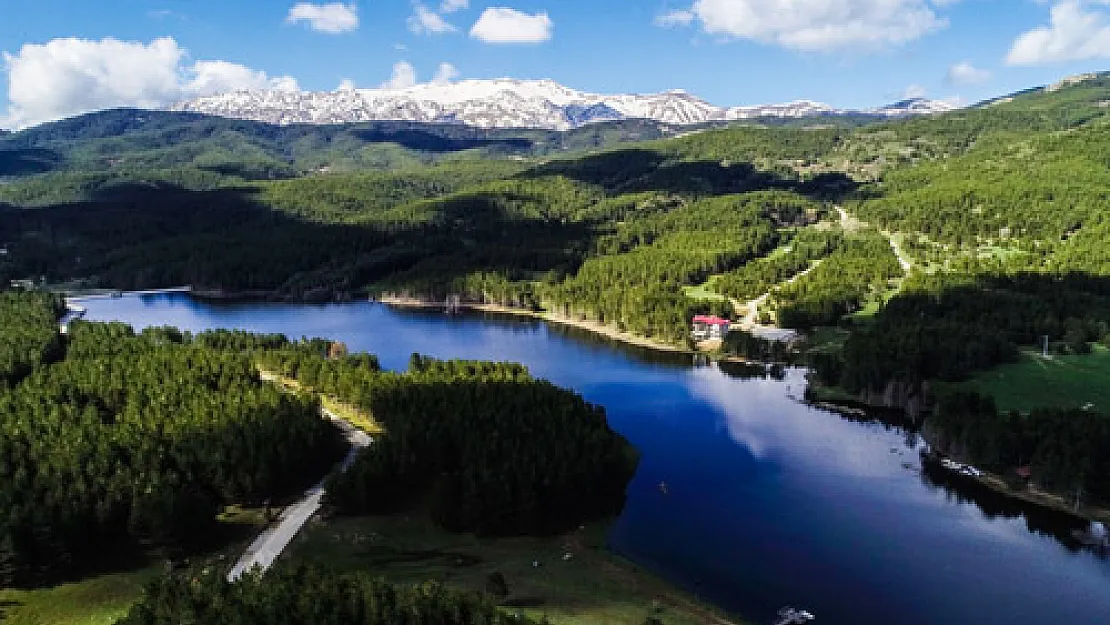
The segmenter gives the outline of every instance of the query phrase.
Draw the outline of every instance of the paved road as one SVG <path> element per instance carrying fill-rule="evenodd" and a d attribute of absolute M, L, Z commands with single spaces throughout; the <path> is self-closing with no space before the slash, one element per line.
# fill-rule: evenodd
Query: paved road
<path fill-rule="evenodd" d="M 280 555 L 300 530 L 319 509 L 325 492 L 326 477 L 306 492 L 301 499 L 287 507 L 282 513 L 277 523 L 266 529 L 248 548 L 228 574 L 227 579 L 232 582 L 238 580 L 244 573 L 257 567 L 263 571 L 267 570 Z M 352 447 L 339 467 L 341 471 L 346 471 L 352 464 L 359 451 L 368 446 L 372 441 L 371 437 L 326 409 L 321 409 L 322 415 L 334 422 L 341 430 Z"/>

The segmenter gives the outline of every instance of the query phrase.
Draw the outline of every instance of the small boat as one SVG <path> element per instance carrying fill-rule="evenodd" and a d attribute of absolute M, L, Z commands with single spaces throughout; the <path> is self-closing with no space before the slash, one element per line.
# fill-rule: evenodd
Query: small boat
<path fill-rule="evenodd" d="M 775 625 L 802 625 L 816 618 L 813 614 L 805 610 L 800 610 L 790 607 L 784 607 L 778 611 L 778 620 L 775 621 Z"/>

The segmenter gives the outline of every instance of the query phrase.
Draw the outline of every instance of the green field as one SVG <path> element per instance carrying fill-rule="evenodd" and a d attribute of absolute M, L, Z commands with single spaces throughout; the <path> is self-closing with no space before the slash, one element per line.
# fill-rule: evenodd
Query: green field
<path fill-rule="evenodd" d="M 489 574 L 500 571 L 511 591 L 503 606 L 537 618 L 547 617 L 554 625 L 641 625 L 650 615 L 667 625 L 692 625 L 700 623 L 737 623 L 681 594 L 661 581 L 624 562 L 604 549 L 604 525 L 592 524 L 570 535 L 546 538 L 525 537 L 488 539 L 444 532 L 420 515 L 341 517 L 315 523 L 301 533 L 285 556 L 294 561 L 319 562 L 344 569 L 366 571 L 400 584 L 436 580 L 455 587 L 475 591 L 484 591 Z"/>
<path fill-rule="evenodd" d="M 7 625 L 110 625 L 125 614 L 129 608 L 138 598 L 147 582 L 156 577 L 161 569 L 156 565 L 132 571 L 102 575 L 77 582 L 38 590 L 0 590 L 0 623 Z"/>
<path fill-rule="evenodd" d="M 165 569 L 165 563 L 154 555 L 130 566 L 119 566 L 113 571 L 87 577 L 78 581 L 29 590 L 0 589 L 0 625 L 110 625 L 126 614 L 131 605 L 139 599 L 146 584 L 160 575 Z M 231 506 L 219 517 L 225 530 L 216 540 L 222 546 L 212 551 L 188 558 L 190 568 L 199 570 L 209 567 L 228 567 L 264 525 L 263 512 L 258 509 Z"/>
<path fill-rule="evenodd" d="M 1023 352 L 1018 363 L 1005 365 L 976 375 L 962 387 L 993 396 L 1001 411 L 1015 410 L 1025 412 L 1038 407 L 1051 407 L 1072 408 L 1090 405 L 1092 409 L 1105 412 L 1110 411 L 1110 349 L 1096 345 L 1092 354 L 1081 356 L 1054 356 L 1046 359 L 1035 352 Z"/>
<path fill-rule="evenodd" d="M 714 286 L 721 276 L 719 275 L 714 275 L 709 277 L 707 281 L 701 285 L 687 286 L 683 288 L 685 295 L 691 299 L 707 301 L 726 301 L 727 297 L 715 291 Z"/>

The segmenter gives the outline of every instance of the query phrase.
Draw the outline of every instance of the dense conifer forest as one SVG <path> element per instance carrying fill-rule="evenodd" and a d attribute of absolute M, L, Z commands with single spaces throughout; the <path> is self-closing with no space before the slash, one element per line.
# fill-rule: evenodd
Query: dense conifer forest
<path fill-rule="evenodd" d="M 171 554 L 207 538 L 223 505 L 278 500 L 295 493 L 333 464 L 345 446 L 337 432 L 319 417 L 316 402 L 311 398 L 288 394 L 260 381 L 251 360 L 240 352 L 210 347 L 204 337 L 195 340 L 171 328 L 149 330 L 137 335 L 126 325 L 74 323 L 63 338 L 52 320 L 57 304 L 51 298 L 6 295 L 7 333 L 37 338 L 24 353 L 33 358 L 16 370 L 23 378 L 0 396 L 0 582 L 29 583 L 79 571 L 98 558 L 117 550 L 159 548 Z"/>
<path fill-rule="evenodd" d="M 415 354 L 406 373 L 381 372 L 374 365 L 351 358 L 329 361 L 311 350 L 270 350 L 258 355 L 263 367 L 359 407 L 376 418 L 387 432 L 361 454 L 347 472 L 334 476 L 328 486 L 328 502 L 347 514 L 390 513 L 426 505 L 435 521 L 447 529 L 489 535 L 539 535 L 571 529 L 585 521 L 618 513 L 623 506 L 624 491 L 636 468 L 635 451 L 608 427 L 603 410 L 547 382 L 532 378 L 522 366 L 514 364 L 432 360 Z"/>
<path fill-rule="evenodd" d="M 136 333 L 123 324 L 71 322 L 64 336 L 57 327 L 61 302 L 49 295 L 4 293 L 0 298 L 9 363 L 0 399 L 0 584 L 34 584 L 81 572 L 106 555 L 124 551 L 187 554 L 216 533 L 218 513 L 228 504 L 275 504 L 297 494 L 332 468 L 347 446 L 335 428 L 320 416 L 317 392 L 339 398 L 372 414 L 387 430 L 372 447 L 362 452 L 349 472 L 332 478 L 328 501 L 343 513 L 366 514 L 429 506 L 434 519 L 448 530 L 497 535 L 539 535 L 560 531 L 619 512 L 637 460 L 631 447 L 608 427 L 603 411 L 572 393 L 531 377 L 522 366 L 507 363 L 441 362 L 414 355 L 408 373 L 382 372 L 374 355 L 348 354 L 323 338 L 291 342 L 284 337 L 222 330 L 192 335 L 165 326 Z M 294 379 L 313 392 L 289 392 L 261 379 L 259 367 Z"/>
<path fill-rule="evenodd" d="M 311 623 L 321 625 L 395 625 L 401 623 L 449 623 L 453 625 L 530 625 L 534 620 L 507 613 L 482 596 L 458 593 L 432 583 L 414 587 L 393 585 L 364 574 L 344 574 L 317 567 L 281 567 L 268 573 L 263 584 L 261 578 L 249 578 L 231 585 L 218 576 L 208 575 L 192 579 L 181 576 L 161 579 L 149 588 L 142 599 L 118 625 L 174 625 L 182 623 L 234 623 L 244 625 L 281 625 L 289 623 Z"/>

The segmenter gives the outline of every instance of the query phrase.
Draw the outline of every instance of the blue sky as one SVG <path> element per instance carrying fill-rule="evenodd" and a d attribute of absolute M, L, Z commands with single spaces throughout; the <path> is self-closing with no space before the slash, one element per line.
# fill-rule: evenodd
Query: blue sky
<path fill-rule="evenodd" d="M 302 90 L 331 90 L 347 79 L 359 87 L 375 87 L 390 79 L 399 61 L 410 63 L 419 81 L 431 80 L 440 64 L 449 63 L 460 78 L 550 78 L 574 88 L 598 92 L 655 92 L 679 87 L 720 105 L 756 104 L 807 98 L 847 108 L 881 105 L 909 93 L 972 101 L 1110 66 L 1110 0 L 424 0 L 367 0 L 328 7 L 325 2 L 298 7 L 290 0 L 0 0 L 0 52 L 5 53 L 0 86 L 0 125 L 18 126 L 105 106 L 157 104 L 176 97 L 244 86 L 260 86 L 290 76 Z"/>

